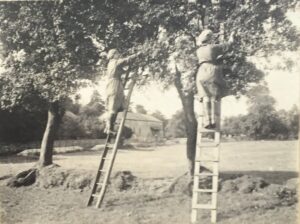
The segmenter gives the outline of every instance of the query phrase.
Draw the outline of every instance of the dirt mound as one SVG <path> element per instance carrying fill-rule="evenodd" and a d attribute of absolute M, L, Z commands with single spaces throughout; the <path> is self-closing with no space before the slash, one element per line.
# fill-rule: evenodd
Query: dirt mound
<path fill-rule="evenodd" d="M 61 168 L 57 165 L 52 165 L 39 169 L 31 169 L 24 171 L 13 177 L 8 180 L 6 185 L 12 187 L 28 186 L 34 184 L 34 186 L 44 188 L 49 188 L 62 187 L 66 189 L 72 189 L 81 191 L 90 189 L 92 184 L 95 177 L 94 172 L 82 170 L 68 169 Z M 116 191 L 122 191 L 140 187 L 136 177 L 129 171 L 119 171 L 113 175 L 110 179 L 110 188 Z M 25 178 L 27 178 L 25 182 Z"/>
<path fill-rule="evenodd" d="M 39 170 L 37 177 L 36 186 L 44 188 L 62 187 L 72 189 L 78 189 L 80 190 L 89 189 L 91 186 L 92 181 L 94 177 L 93 176 L 91 172 L 71 169 L 64 169 L 59 167 L 55 165 L 51 165 Z"/>
<path fill-rule="evenodd" d="M 186 173 L 182 175 L 175 179 L 173 183 L 169 185 L 167 192 L 170 193 L 175 193 L 184 194 L 190 196 L 192 196 L 193 181 L 188 173 Z M 212 188 L 212 184 L 211 177 L 204 176 L 199 178 L 199 188 L 206 189 L 210 189 Z M 201 169 L 208 170 L 203 167 L 203 168 Z"/>
<path fill-rule="evenodd" d="M 221 191 L 224 192 L 233 192 L 250 193 L 266 187 L 270 184 L 261 178 L 257 177 L 247 176 L 249 175 L 245 175 L 235 179 L 227 180 L 222 182 L 221 185 Z"/>
<path fill-rule="evenodd" d="M 133 175 L 130 171 L 118 171 L 111 179 L 111 185 L 114 190 L 121 191 L 128 190 L 134 187 L 135 186 L 137 186 L 137 177 Z"/>
<path fill-rule="evenodd" d="M 286 186 L 287 188 L 295 190 L 299 189 L 299 178 L 293 178 L 288 180 L 287 179 Z"/>

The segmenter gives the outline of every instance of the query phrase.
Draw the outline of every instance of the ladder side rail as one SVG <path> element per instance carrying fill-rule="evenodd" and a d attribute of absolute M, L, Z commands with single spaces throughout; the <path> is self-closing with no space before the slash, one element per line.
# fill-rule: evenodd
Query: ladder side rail
<path fill-rule="evenodd" d="M 108 144 L 110 136 L 108 134 L 106 141 L 105 147 L 103 153 L 101 155 L 100 160 L 101 158 L 96 174 L 96 176 L 93 182 L 91 193 L 89 199 L 87 203 L 87 206 L 90 206 L 92 202 L 94 197 L 93 196 L 93 195 L 95 192 L 97 188 L 97 184 L 100 178 L 101 174 L 100 170 L 103 168 L 104 164 L 104 157 L 106 157 L 108 150 L 107 144 Z"/>
<path fill-rule="evenodd" d="M 198 175 L 195 175 L 197 168 L 197 173 L 200 172 L 200 167 L 201 163 L 195 159 L 194 165 L 193 184 L 193 188 L 192 192 L 193 196 L 192 199 L 192 207 L 191 222 L 194 223 L 197 221 L 197 208 L 194 207 L 196 206 L 198 199 L 198 191 L 197 193 L 199 181 L 200 179 Z M 199 158 L 200 154 L 200 150 L 201 150 L 199 142 L 200 143 L 202 139 L 202 134 L 198 132 L 197 133 L 197 144 L 196 149 L 195 158 Z"/>
<path fill-rule="evenodd" d="M 126 117 L 128 111 L 130 100 L 133 90 L 136 80 L 135 81 L 135 77 L 132 81 L 127 97 L 126 102 L 126 108 L 123 113 L 123 118 L 120 125 L 115 142 L 114 146 L 112 150 L 112 156 L 110 161 L 109 162 L 109 167 L 104 177 L 104 182 L 103 180 L 104 186 L 102 186 L 99 196 L 96 206 L 98 208 L 100 207 L 104 197 L 107 187 L 107 183 L 109 179 L 115 159 L 119 143 L 122 133 L 124 125 L 125 125 Z"/>

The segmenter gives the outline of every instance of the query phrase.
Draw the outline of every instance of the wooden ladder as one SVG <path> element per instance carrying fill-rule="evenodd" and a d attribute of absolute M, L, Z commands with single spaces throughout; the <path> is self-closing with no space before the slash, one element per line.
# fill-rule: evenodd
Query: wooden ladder
<path fill-rule="evenodd" d="M 123 112 L 123 116 L 117 132 L 117 134 L 114 143 L 110 143 L 114 136 L 113 134 L 109 134 L 106 139 L 104 150 L 100 158 L 99 166 L 97 170 L 96 175 L 90 195 L 86 206 L 91 206 L 96 198 L 97 200 L 95 206 L 97 208 L 101 207 L 108 184 L 112 169 L 116 156 L 118 148 L 126 118 L 133 89 L 136 82 L 136 80 L 134 77 L 129 85 L 128 92 L 126 99 L 126 106 Z"/>
<path fill-rule="evenodd" d="M 217 116 L 217 124 L 215 129 L 205 129 L 202 127 L 203 113 L 199 117 L 198 121 L 197 144 L 195 159 L 194 179 L 193 188 L 192 204 L 191 223 L 197 223 L 197 214 L 199 209 L 210 210 L 211 223 L 217 223 L 217 198 L 219 173 L 220 141 L 220 104 L 219 104 L 216 112 Z M 208 178 L 208 182 L 210 182 L 212 187 L 208 189 L 200 186 L 200 182 L 201 178 Z M 210 203 L 199 202 L 204 194 L 210 194 Z M 209 141 L 205 141 L 203 135 L 208 133 L 213 136 L 213 140 Z M 206 170 L 206 166 L 210 168 Z"/>

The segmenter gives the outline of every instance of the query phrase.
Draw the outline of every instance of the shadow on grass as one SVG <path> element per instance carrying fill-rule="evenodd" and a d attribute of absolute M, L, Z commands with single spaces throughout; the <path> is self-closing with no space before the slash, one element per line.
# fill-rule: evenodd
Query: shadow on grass
<path fill-rule="evenodd" d="M 13 164 L 20 163 L 29 163 L 38 161 L 39 157 L 37 156 L 21 156 L 15 155 L 11 155 L 9 156 L 4 156 L 0 157 L 0 164 L 15 163 Z"/>
<path fill-rule="evenodd" d="M 37 162 L 39 160 L 39 156 L 27 156 L 15 155 L 12 155 L 8 156 L 4 156 L 0 157 L 0 164 L 7 164 L 11 163 L 13 164 L 24 163 L 28 163 Z M 55 160 L 59 160 L 63 158 L 55 158 Z"/>
<path fill-rule="evenodd" d="M 220 179 L 226 180 L 230 179 L 234 179 L 241 176 L 246 175 L 257 177 L 261 177 L 262 178 L 269 183 L 278 184 L 285 184 L 285 182 L 289 179 L 298 177 L 298 173 L 297 172 L 289 171 L 240 171 L 242 172 L 234 171 L 229 171 L 225 172 L 221 172 L 220 175 Z"/>

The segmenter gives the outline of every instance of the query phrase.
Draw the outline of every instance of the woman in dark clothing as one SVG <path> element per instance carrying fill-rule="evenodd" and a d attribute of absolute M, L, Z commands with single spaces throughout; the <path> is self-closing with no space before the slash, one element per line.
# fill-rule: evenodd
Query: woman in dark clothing
<path fill-rule="evenodd" d="M 216 128 L 216 117 L 217 107 L 221 98 L 226 96 L 227 88 L 226 83 L 223 77 L 223 70 L 222 65 L 218 63 L 218 59 L 227 51 L 229 47 L 233 42 L 233 34 L 231 34 L 228 43 L 222 44 L 213 44 L 213 32 L 208 29 L 204 29 L 197 39 L 197 46 L 198 44 L 197 54 L 199 65 L 199 67 L 196 78 L 196 83 L 198 94 L 200 100 L 203 104 L 204 108 L 204 113 L 203 128 Z"/>

